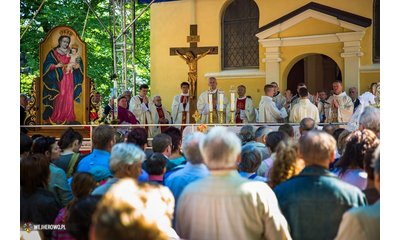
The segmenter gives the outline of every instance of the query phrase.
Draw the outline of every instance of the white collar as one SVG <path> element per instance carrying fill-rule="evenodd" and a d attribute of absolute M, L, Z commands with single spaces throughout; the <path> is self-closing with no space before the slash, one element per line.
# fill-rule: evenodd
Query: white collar
<path fill-rule="evenodd" d="M 181 93 L 181 95 L 185 96 L 189 96 L 189 93 L 183 94 L 185 93 Z"/>
<path fill-rule="evenodd" d="M 246 96 L 242 97 L 243 98 L 238 97 L 237 99 L 241 100 L 246 99 Z"/>
<path fill-rule="evenodd" d="M 338 97 L 347 96 L 346 92 L 342 91 L 344 92 L 342 92 L 339 94 L 333 94 L 333 97 L 337 98 Z"/>
<path fill-rule="evenodd" d="M 272 99 L 272 97 L 266 96 L 262 96 L 262 99 Z"/>
<path fill-rule="evenodd" d="M 213 94 L 217 92 L 217 89 L 214 90 L 210 92 L 212 93 Z M 209 93 L 210 91 L 211 90 L 207 90 Z"/>

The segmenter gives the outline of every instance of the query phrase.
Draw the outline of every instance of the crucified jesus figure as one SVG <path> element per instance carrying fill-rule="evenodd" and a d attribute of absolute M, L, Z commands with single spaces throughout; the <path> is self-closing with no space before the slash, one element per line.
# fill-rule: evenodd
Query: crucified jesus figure
<path fill-rule="evenodd" d="M 181 54 L 176 50 L 175 49 L 175 53 L 187 63 L 189 67 L 188 77 L 188 81 L 190 85 L 190 98 L 193 99 L 195 95 L 196 90 L 197 74 L 197 61 L 205 56 L 209 53 L 213 51 L 214 48 L 211 48 L 201 55 L 197 57 L 195 57 L 193 53 L 189 51 L 186 52 L 184 57 L 182 54 Z"/>

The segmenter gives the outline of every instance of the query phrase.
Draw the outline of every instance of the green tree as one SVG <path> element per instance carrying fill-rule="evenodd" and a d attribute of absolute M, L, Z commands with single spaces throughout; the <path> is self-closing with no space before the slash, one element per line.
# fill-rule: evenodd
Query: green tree
<path fill-rule="evenodd" d="M 89 12 L 85 29 L 84 28 L 88 7 L 82 0 L 54 0 L 52 1 L 46 1 L 24 35 L 20 42 L 20 51 L 26 53 L 27 65 L 31 68 L 31 72 L 27 74 L 21 74 L 20 83 L 20 90 L 24 93 L 29 93 L 33 79 L 40 76 L 39 69 L 39 44 L 44 38 L 47 32 L 52 28 L 58 25 L 66 25 L 71 27 L 81 36 L 84 29 L 84 34 L 82 40 L 87 43 L 87 76 L 94 79 L 96 89 L 103 94 L 105 103 L 108 98 L 113 84 L 110 78 L 114 73 L 112 43 L 109 36 L 91 10 Z M 149 9 L 136 21 L 136 31 L 135 70 L 138 83 L 144 83 L 149 84 L 150 80 L 150 47 L 149 43 L 150 33 L 149 28 L 150 16 Z M 20 32 L 23 33 L 42 2 L 41 0 L 20 0 Z M 91 5 L 101 20 L 110 32 L 112 27 L 112 12 L 108 0 L 91 0 Z M 135 1 L 135 11 L 137 15 L 147 6 L 143 4 L 137 4 Z"/>

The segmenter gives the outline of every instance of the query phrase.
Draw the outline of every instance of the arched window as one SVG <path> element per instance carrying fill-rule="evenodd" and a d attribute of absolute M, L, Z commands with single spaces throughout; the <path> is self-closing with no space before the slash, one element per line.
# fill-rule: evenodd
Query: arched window
<path fill-rule="evenodd" d="M 223 46 L 222 57 L 222 65 L 224 69 L 259 67 L 259 46 L 258 39 L 255 35 L 259 29 L 259 10 L 257 4 L 252 0 L 234 0 L 226 9 L 222 17 L 222 42 Z"/>
<path fill-rule="evenodd" d="M 380 62 L 380 0 L 376 0 L 374 1 L 373 14 L 373 61 L 376 62 Z"/>

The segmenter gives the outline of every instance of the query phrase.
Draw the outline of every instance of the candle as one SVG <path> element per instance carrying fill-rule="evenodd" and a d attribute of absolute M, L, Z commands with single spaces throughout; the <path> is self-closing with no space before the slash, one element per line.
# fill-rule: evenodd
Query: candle
<path fill-rule="evenodd" d="M 235 107 L 235 103 L 234 105 L 235 99 L 235 93 L 233 92 L 231 92 L 231 111 L 234 111 Z"/>
<path fill-rule="evenodd" d="M 213 100 L 212 102 L 213 98 L 212 100 L 212 94 L 210 90 L 209 95 L 209 110 L 212 111 L 213 109 Z"/>
<path fill-rule="evenodd" d="M 222 111 L 223 111 L 223 92 L 219 92 L 219 110 Z"/>

